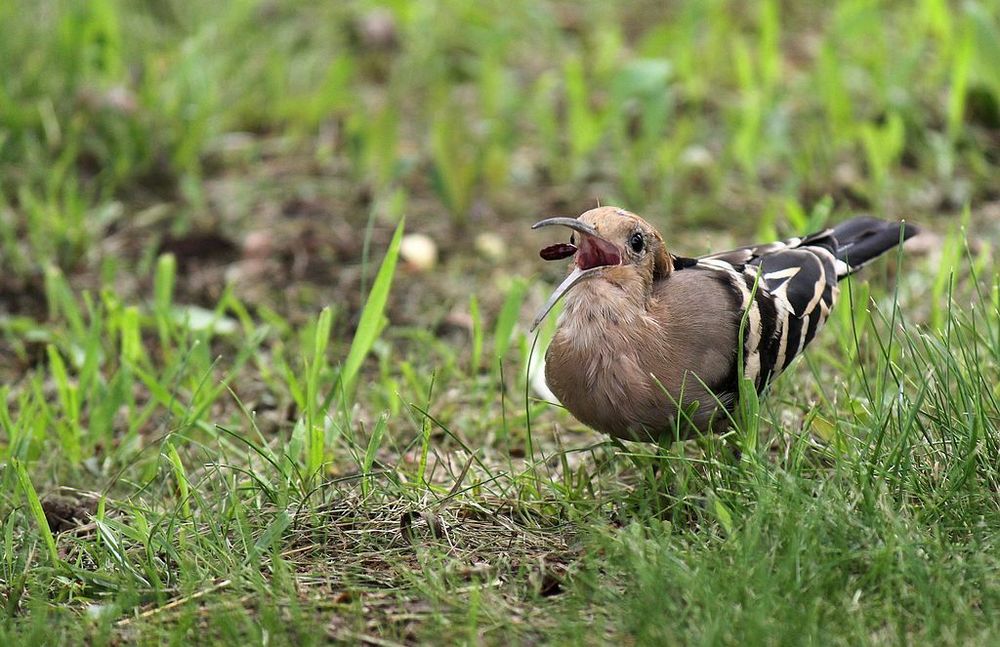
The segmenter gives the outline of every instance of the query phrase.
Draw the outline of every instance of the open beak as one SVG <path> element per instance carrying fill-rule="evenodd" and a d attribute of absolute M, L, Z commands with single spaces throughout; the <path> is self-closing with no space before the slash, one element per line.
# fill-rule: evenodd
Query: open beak
<path fill-rule="evenodd" d="M 602 268 L 622 264 L 622 255 L 618 247 L 613 243 L 600 236 L 592 226 L 577 219 L 565 217 L 555 217 L 536 222 L 531 229 L 537 229 L 548 226 L 559 225 L 569 227 L 580 234 L 578 246 L 564 243 L 553 245 L 545 248 L 539 253 L 545 260 L 557 260 L 575 255 L 575 263 L 571 272 L 553 292 L 540 310 L 531 327 L 532 332 L 554 306 L 573 286 Z"/>

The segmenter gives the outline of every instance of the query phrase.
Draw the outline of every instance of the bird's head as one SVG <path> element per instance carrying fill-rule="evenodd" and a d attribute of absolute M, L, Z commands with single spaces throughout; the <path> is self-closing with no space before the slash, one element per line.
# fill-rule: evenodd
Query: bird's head
<path fill-rule="evenodd" d="M 571 231 L 569 242 L 551 245 L 541 250 L 539 255 L 546 260 L 558 260 L 574 257 L 570 273 L 551 295 L 540 311 L 532 326 L 532 331 L 561 298 L 577 285 L 589 280 L 602 279 L 619 285 L 628 290 L 645 290 L 645 296 L 649 295 L 654 281 L 664 277 L 671 271 L 672 266 L 662 238 L 653 226 L 637 215 L 616 207 L 601 207 L 586 212 L 577 218 L 558 217 L 546 219 L 534 224 L 533 229 L 557 225 L 568 227 Z"/>

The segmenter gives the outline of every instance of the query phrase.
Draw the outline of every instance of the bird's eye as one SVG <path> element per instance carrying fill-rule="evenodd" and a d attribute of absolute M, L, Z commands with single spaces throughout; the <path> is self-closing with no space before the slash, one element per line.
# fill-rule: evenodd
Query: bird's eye
<path fill-rule="evenodd" d="M 630 239 L 629 244 L 634 253 L 641 253 L 644 249 L 644 240 L 643 235 L 639 232 L 634 232 Z"/>
<path fill-rule="evenodd" d="M 570 244 L 575 244 L 575 234 L 573 233 L 571 233 L 570 240 Z"/>

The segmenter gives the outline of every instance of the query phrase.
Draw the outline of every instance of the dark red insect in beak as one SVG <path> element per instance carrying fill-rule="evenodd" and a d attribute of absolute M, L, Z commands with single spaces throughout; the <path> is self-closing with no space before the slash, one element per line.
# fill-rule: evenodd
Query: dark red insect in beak
<path fill-rule="evenodd" d="M 574 245 L 569 243 L 557 243 L 544 248 L 539 253 L 540 257 L 545 260 L 561 260 L 569 257 L 576 253 L 578 248 Z"/>

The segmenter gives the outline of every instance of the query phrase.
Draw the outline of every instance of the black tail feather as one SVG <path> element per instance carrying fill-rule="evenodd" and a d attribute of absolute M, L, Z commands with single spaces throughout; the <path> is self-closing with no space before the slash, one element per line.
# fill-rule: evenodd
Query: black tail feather
<path fill-rule="evenodd" d="M 900 222 L 888 222 L 865 216 L 860 216 L 835 226 L 832 233 L 837 242 L 835 256 L 848 265 L 848 270 L 843 276 L 852 273 L 907 239 L 918 233 L 918 228 L 910 223 Z"/>

